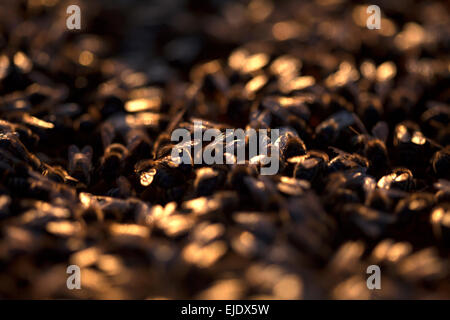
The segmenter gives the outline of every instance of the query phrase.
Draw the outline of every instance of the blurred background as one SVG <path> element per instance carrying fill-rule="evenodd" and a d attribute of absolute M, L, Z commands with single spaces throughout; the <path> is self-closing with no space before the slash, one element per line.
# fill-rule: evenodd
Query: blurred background
<path fill-rule="evenodd" d="M 273 92 L 291 95 L 304 88 L 326 100 L 323 114 L 312 115 L 309 124 L 313 129 L 329 115 L 329 110 L 356 100 L 359 91 L 370 92 L 391 109 L 381 116 L 389 128 L 389 141 L 398 122 L 407 119 L 419 121 L 426 107 L 448 105 L 450 98 L 450 6 L 448 1 L 375 1 L 365 4 L 360 1 L 322 0 L 311 1 L 263 0 L 224 1 L 214 0 L 165 0 L 159 1 L 113 0 L 70 1 L 54 0 L 0 0 L 0 119 L 33 125 L 40 138 L 38 148 L 31 140 L 23 143 L 43 162 L 68 167 L 68 145 L 93 145 L 93 160 L 102 161 L 104 138 L 98 131 L 98 123 L 123 110 L 125 101 L 145 96 L 151 106 L 155 100 L 160 116 L 155 126 L 153 117 L 132 120 L 144 122 L 153 142 L 183 108 L 192 104 L 188 115 L 239 127 L 247 124 L 248 112 L 240 119 L 222 97 L 210 104 L 190 98 L 202 81 L 206 70 L 222 71 L 229 84 L 238 83 L 237 90 L 242 92 L 243 84 L 279 56 L 290 56 L 286 69 L 273 67 L 271 73 L 286 73 L 289 80 L 301 75 L 297 83 L 283 82 Z M 267 247 L 261 247 L 253 234 L 231 227 L 224 232 L 223 225 L 195 223 L 181 215 L 158 235 L 150 237 L 144 223 L 131 225 L 83 226 L 81 232 L 71 224 L 48 224 L 68 215 L 72 218 L 85 208 L 78 202 L 25 202 L 15 198 L 19 193 L 3 180 L 0 208 L 0 298 L 184 299 L 189 298 L 218 299 L 264 298 L 273 299 L 384 299 L 450 298 L 448 246 L 435 245 L 433 234 L 409 233 L 420 239 L 399 236 L 396 241 L 342 236 L 327 242 L 328 224 L 313 217 L 296 230 L 303 249 L 298 250 L 282 237 Z M 372 263 L 383 265 L 383 290 L 367 291 L 365 268 Z M 448 145 L 450 134 L 444 116 L 425 129 L 441 147 Z M 67 263 L 81 265 L 83 290 L 66 290 Z M 81 7 L 81 30 L 66 29 L 67 7 L 74 4 Z M 368 4 L 381 7 L 381 30 L 369 30 L 366 26 Z M 175 211 L 168 199 L 143 192 L 142 198 L 156 205 L 159 213 Z M 100 176 L 79 190 L 105 195 L 110 188 Z M 440 176 L 418 171 L 417 176 L 424 181 L 416 190 L 429 190 Z M 373 114 L 361 112 L 360 116 L 369 131 L 376 125 Z M 244 100 L 252 102 L 260 87 L 254 82 L 255 89 L 247 86 Z M 312 212 L 323 212 L 304 200 L 290 205 L 304 207 Z M 264 220 L 256 227 L 271 234 L 273 225 Z M 248 73 L 243 76 L 235 73 L 247 64 Z M 208 244 L 203 247 L 194 240 L 204 238 Z M 202 202 L 191 205 L 197 208 L 209 208 Z M 189 237 L 180 240 L 177 235 L 189 233 Z M 223 238 L 229 239 L 224 242 L 207 242 Z M 134 113 L 133 107 L 128 104 L 127 112 Z M 23 118 L 25 112 L 37 118 Z M 85 197 L 80 203 L 92 201 Z"/>

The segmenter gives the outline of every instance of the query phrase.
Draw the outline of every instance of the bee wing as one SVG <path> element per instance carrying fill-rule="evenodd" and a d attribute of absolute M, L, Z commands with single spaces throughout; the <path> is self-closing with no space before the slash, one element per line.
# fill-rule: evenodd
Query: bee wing
<path fill-rule="evenodd" d="M 336 122 L 338 125 L 340 129 L 347 127 L 355 123 L 356 122 L 356 118 L 354 114 L 348 111 L 340 111 L 334 114 L 328 119 L 327 120 Z"/>
<path fill-rule="evenodd" d="M 389 129 L 387 123 L 384 121 L 379 121 L 372 129 L 372 135 L 376 138 L 377 138 L 386 143 L 388 137 L 389 131 Z"/>
<path fill-rule="evenodd" d="M 345 156 L 349 156 L 350 155 L 347 151 L 346 153 L 345 151 L 335 147 L 329 146 L 328 148 L 332 150 L 334 152 L 339 155 Z"/>
<path fill-rule="evenodd" d="M 362 132 L 365 134 L 368 134 L 367 130 L 364 124 L 359 117 L 359 116 L 354 113 L 353 114 L 353 118 L 354 116 L 355 123 L 361 131 Z"/>
<path fill-rule="evenodd" d="M 69 172 L 70 171 L 73 169 L 74 165 L 74 158 L 76 154 L 80 152 L 79 148 L 78 147 L 74 145 L 70 145 L 68 149 L 69 168 Z"/>
<path fill-rule="evenodd" d="M 89 145 L 88 145 L 84 147 L 81 151 L 86 157 L 89 162 L 93 161 L 92 160 L 93 150 L 91 146 Z"/>

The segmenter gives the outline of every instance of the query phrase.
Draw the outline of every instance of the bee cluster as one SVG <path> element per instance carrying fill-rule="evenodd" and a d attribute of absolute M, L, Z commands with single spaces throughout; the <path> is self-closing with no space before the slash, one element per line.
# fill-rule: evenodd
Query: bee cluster
<path fill-rule="evenodd" d="M 81 32 L 64 30 L 65 1 L 3 1 L 0 5 L 0 298 L 231 299 L 385 299 L 450 298 L 450 41 L 450 16 L 441 2 L 428 1 L 384 3 L 380 30 L 365 29 L 365 6 L 338 1 L 280 1 L 260 0 L 224 2 L 176 0 L 147 5 L 140 1 L 80 2 L 83 15 Z M 175 163 L 171 157 L 173 129 L 184 128 L 194 133 L 194 122 L 201 120 L 203 129 L 279 129 L 280 136 L 267 144 L 278 146 L 280 171 L 274 175 L 260 175 L 264 155 L 246 159 L 245 165 L 230 160 L 223 164 Z M 366 285 L 368 265 L 381 266 L 381 290 L 369 290 Z M 68 265 L 81 267 L 81 291 L 66 288 Z M 211 147 L 215 141 L 204 144 L 203 148 Z M 235 146 L 249 142 L 235 140 Z"/>

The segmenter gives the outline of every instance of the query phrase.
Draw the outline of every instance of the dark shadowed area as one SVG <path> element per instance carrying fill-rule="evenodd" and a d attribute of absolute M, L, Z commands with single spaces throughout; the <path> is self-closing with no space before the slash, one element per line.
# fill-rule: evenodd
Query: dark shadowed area
<path fill-rule="evenodd" d="M 359 1 L 327 0 L 305 1 L 246 0 L 240 1 L 197 0 L 127 1 L 0 0 L 0 299 L 450 299 L 450 15 L 447 1 L 372 1 L 381 8 L 380 29 L 367 29 L 367 5 Z M 194 122 L 202 120 L 202 132 L 213 127 L 223 133 L 228 129 L 280 130 L 280 138 L 266 140 L 270 152 L 279 152 L 279 169 L 276 175 L 260 175 L 266 155 L 246 156 L 244 164 L 233 163 L 233 154 L 225 154 L 231 164 L 175 163 L 170 154 L 178 141 L 171 141 L 172 131 L 182 128 L 194 133 Z M 81 30 L 69 30 L 66 25 L 69 5 L 78 5 L 81 11 Z M 381 289 L 369 290 L 367 267 L 374 265 L 381 269 Z M 69 265 L 80 269 L 81 289 L 68 288 Z M 224 141 L 203 142 L 203 151 L 214 146 L 224 147 Z M 195 158 L 193 144 L 185 148 L 189 160 Z M 231 145 L 249 145 L 249 136 Z"/>

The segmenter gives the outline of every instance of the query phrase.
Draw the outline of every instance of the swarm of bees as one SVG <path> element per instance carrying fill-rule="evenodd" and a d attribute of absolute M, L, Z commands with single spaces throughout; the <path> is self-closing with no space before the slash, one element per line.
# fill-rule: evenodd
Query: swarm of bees
<path fill-rule="evenodd" d="M 25 9 L 11 1 L 0 5 L 0 298 L 167 299 L 395 299 L 450 298 L 450 129 L 448 33 L 450 17 L 439 2 L 421 1 L 407 7 L 386 7 L 381 30 L 368 30 L 359 25 L 361 8 L 344 2 L 284 2 L 279 5 L 269 0 L 224 2 L 202 1 L 204 7 L 188 2 L 175 8 L 169 3 L 156 7 L 139 2 L 127 7 L 108 8 L 108 0 L 93 11 L 110 21 L 109 35 L 86 14 L 84 32 L 66 34 L 66 30 L 40 28 L 40 24 L 55 25 L 58 11 L 64 9 L 58 1 L 48 5 L 29 1 Z M 202 120 L 202 131 L 214 128 L 225 134 L 225 129 L 280 129 L 280 137 L 266 143 L 279 153 L 279 172 L 274 175 L 261 175 L 263 153 L 238 164 L 230 153 L 225 164 L 194 163 L 195 141 L 184 146 L 190 162 L 177 163 L 170 155 L 177 142 L 170 139 L 174 129 L 183 128 L 194 134 L 194 122 Z M 365 268 L 374 264 L 381 266 L 381 290 L 367 289 Z M 75 264 L 81 268 L 81 290 L 68 290 L 66 267 Z M 137 17 L 120 28 L 113 23 L 128 10 Z M 154 12 L 151 26 L 141 17 L 143 12 Z M 245 141 L 233 141 L 231 145 L 249 145 L 248 136 Z M 439 12 L 442 19 L 429 19 L 432 12 Z M 204 149 L 221 142 L 204 142 Z"/>

